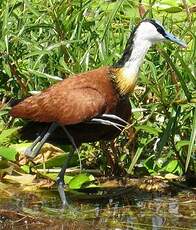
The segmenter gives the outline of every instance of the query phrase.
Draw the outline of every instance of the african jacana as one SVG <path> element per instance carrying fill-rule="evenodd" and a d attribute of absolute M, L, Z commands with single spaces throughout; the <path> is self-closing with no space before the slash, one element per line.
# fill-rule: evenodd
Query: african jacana
<path fill-rule="evenodd" d="M 31 96 L 20 102 L 11 109 L 10 114 L 14 117 L 22 118 L 34 121 L 27 126 L 29 131 L 35 133 L 45 127 L 49 129 L 40 134 L 33 143 L 31 147 L 26 150 L 26 155 L 30 157 L 35 157 L 47 139 L 56 142 L 62 141 L 71 143 L 75 149 L 80 143 L 101 140 L 108 140 L 117 136 L 120 132 L 120 128 L 124 126 L 131 114 L 131 108 L 128 97 L 129 93 L 133 91 L 137 78 L 140 67 L 149 48 L 155 43 L 167 40 L 172 41 L 180 45 L 186 47 L 185 43 L 170 33 L 168 33 L 160 23 L 154 20 L 143 20 L 135 29 L 131 34 L 128 40 L 126 47 L 122 56 L 114 65 L 100 68 L 73 76 L 58 83 L 41 92 L 37 95 Z M 67 165 L 67 160 L 63 166 L 57 178 L 58 189 L 63 205 L 67 204 L 66 198 L 64 192 L 64 176 Z"/>

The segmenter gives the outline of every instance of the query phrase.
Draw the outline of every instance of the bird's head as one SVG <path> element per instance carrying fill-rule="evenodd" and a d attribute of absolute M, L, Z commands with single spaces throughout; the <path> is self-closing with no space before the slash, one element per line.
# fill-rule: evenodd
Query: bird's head
<path fill-rule="evenodd" d="M 135 32 L 135 38 L 136 36 L 139 40 L 148 41 L 152 44 L 162 41 L 167 40 L 174 42 L 183 47 L 186 47 L 186 43 L 181 40 L 172 34 L 166 31 L 164 27 L 161 24 L 161 23 L 155 20 L 145 19 L 147 20 L 144 20 L 140 23 Z"/>
<path fill-rule="evenodd" d="M 126 94 L 132 91 L 135 87 L 139 69 L 149 48 L 155 43 L 168 40 L 174 42 L 183 47 L 186 47 L 186 43 L 181 40 L 172 34 L 166 31 L 164 27 L 157 21 L 148 19 L 141 21 L 131 34 L 128 40 L 126 47 L 122 56 L 113 66 L 116 68 L 116 72 L 117 80 L 116 80 L 119 90 L 122 95 Z"/>

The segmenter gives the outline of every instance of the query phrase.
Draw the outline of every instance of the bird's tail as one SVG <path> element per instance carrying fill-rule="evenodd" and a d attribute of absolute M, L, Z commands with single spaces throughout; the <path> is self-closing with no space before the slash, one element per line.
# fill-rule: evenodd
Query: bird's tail
<path fill-rule="evenodd" d="M 25 99 L 16 99 L 10 98 L 12 99 L 8 100 L 6 104 L 8 105 L 6 106 L 12 107 L 16 105 Z"/>
<path fill-rule="evenodd" d="M 42 132 L 46 133 L 49 128 L 51 124 L 52 123 L 36 122 L 32 121 L 28 121 L 19 131 L 20 137 L 22 140 L 27 140 L 34 141 Z M 65 133 L 61 127 L 57 127 L 56 130 L 53 131 L 47 141 L 48 142 L 52 144 L 56 144 L 63 145 L 70 142 L 69 141 Z"/>
<path fill-rule="evenodd" d="M 46 123 L 35 122 L 31 121 L 27 121 L 19 131 L 20 137 L 23 140 L 33 140 L 37 138 L 41 133 L 48 129 L 50 124 Z"/>
<path fill-rule="evenodd" d="M 8 107 L 12 107 L 16 105 L 22 101 L 24 99 L 16 99 L 10 98 L 12 99 L 8 98 L 9 99 L 5 98 L 7 99 L 3 99 L 1 100 L 0 98 L 0 109 L 3 109 Z"/>
<path fill-rule="evenodd" d="M 24 140 L 34 141 L 42 132 L 46 132 L 50 126 L 52 124 L 50 123 L 39 122 L 31 121 L 26 121 L 26 122 L 20 130 L 18 131 L 21 139 Z M 66 136 L 62 129 L 63 128 L 58 127 L 50 136 L 47 142 L 54 144 L 65 144 L 66 142 Z M 2 103 L 2 107 L 11 107 L 11 108 L 15 106 L 25 99 L 26 98 L 20 99 L 16 99 L 10 98 L 3 102 Z"/>

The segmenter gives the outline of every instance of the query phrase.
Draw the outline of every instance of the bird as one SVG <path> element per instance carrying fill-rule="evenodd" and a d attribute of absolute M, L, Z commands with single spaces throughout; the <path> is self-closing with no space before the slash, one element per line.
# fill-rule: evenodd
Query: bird
<path fill-rule="evenodd" d="M 105 140 L 111 140 L 118 136 L 128 122 L 132 112 L 129 100 L 129 96 L 133 91 L 137 81 L 140 67 L 148 50 L 153 44 L 167 40 L 176 43 L 182 47 L 186 47 L 186 43 L 167 31 L 159 21 L 152 19 L 144 19 L 134 28 L 129 37 L 122 56 L 114 63 L 110 66 L 105 66 L 92 70 L 71 76 L 53 85 L 37 94 L 21 100 L 13 105 L 10 111 L 10 115 L 15 118 L 21 118 L 29 121 L 23 128 L 21 132 L 24 136 L 35 139 L 31 146 L 26 149 L 25 153 L 28 157 L 33 158 L 38 155 L 41 148 L 46 141 L 56 143 L 72 144 L 74 150 L 70 152 L 67 161 L 65 161 L 60 172 L 57 177 L 57 186 L 62 203 L 64 207 L 68 205 L 64 190 L 64 175 L 66 171 L 68 161 L 72 156 L 73 153 L 81 143 Z"/>

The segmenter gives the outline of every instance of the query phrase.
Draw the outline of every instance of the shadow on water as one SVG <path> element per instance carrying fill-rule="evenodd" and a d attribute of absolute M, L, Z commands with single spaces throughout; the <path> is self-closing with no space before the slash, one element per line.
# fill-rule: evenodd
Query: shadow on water
<path fill-rule="evenodd" d="M 137 191 L 135 190 L 122 193 L 114 199 L 95 199 L 93 203 L 89 199 L 84 199 L 79 201 L 72 197 L 72 203 L 70 200 L 70 207 L 63 210 L 61 208 L 61 204 L 57 193 L 49 190 L 45 190 L 40 193 L 28 192 L 19 192 L 17 188 L 7 190 L 9 197 L 2 193 L 0 200 L 0 229 L 52 229 L 91 229 L 92 227 L 95 229 L 113 229 L 117 230 L 124 229 L 151 229 L 155 230 L 164 229 L 196 229 L 196 196 L 194 192 L 186 191 L 182 191 L 175 195 L 171 194 L 163 195 L 159 193 L 150 193 Z"/>

